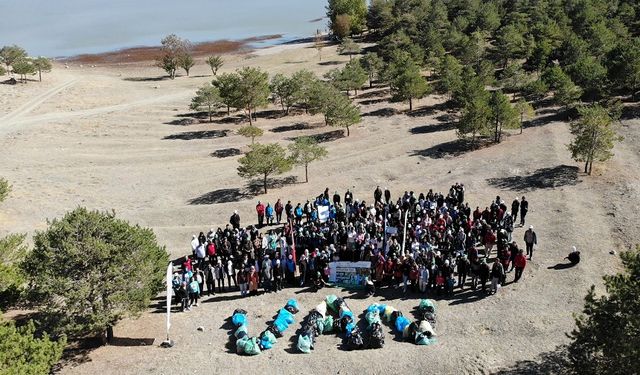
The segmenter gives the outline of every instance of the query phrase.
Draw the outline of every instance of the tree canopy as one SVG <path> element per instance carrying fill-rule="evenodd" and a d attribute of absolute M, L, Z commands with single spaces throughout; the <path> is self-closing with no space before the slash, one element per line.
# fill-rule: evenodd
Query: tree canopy
<path fill-rule="evenodd" d="M 574 136 L 573 140 L 568 146 L 574 160 L 581 162 L 585 162 L 584 172 L 590 175 L 592 171 L 593 162 L 598 161 L 602 162 L 610 159 L 613 155 L 612 150 L 616 142 L 622 139 L 617 133 L 615 123 L 617 121 L 607 109 L 597 104 L 595 105 L 582 107 L 578 109 L 580 116 L 578 120 L 573 122 L 570 126 L 571 132 Z"/>
<path fill-rule="evenodd" d="M 304 136 L 306 137 L 299 137 L 295 139 L 294 143 L 289 145 L 289 149 L 291 153 L 291 160 L 297 165 L 304 166 L 305 170 L 305 182 L 308 182 L 308 165 L 314 161 L 323 159 L 328 153 L 326 149 L 318 144 L 314 138 Z"/>
<path fill-rule="evenodd" d="M 213 75 L 216 76 L 219 69 L 223 66 L 224 62 L 221 56 L 215 55 L 211 56 L 209 56 L 206 61 L 207 65 L 211 68 L 212 72 Z"/>
<path fill-rule="evenodd" d="M 212 114 L 215 109 L 219 108 L 224 105 L 218 88 L 211 85 L 207 84 L 197 90 L 195 98 L 193 97 L 190 105 L 190 109 L 195 110 L 200 110 L 204 108 L 207 111 L 209 119 L 209 122 L 212 122 Z"/>
<path fill-rule="evenodd" d="M 576 327 L 571 334 L 572 341 L 569 347 L 569 356 L 572 366 L 572 370 L 577 374 L 591 375 L 632 373 L 636 369 L 640 368 L 640 359 L 637 352 L 640 347 L 640 292 L 640 251 L 637 246 L 634 250 L 625 251 L 620 253 L 624 270 L 618 274 L 604 277 L 605 294 L 597 296 L 593 285 L 586 296 L 583 312 L 576 317 Z"/>
<path fill-rule="evenodd" d="M 164 70 L 168 74 L 171 79 L 175 78 L 177 69 L 181 67 L 189 66 L 188 62 L 194 63 L 189 52 L 192 46 L 189 40 L 180 38 L 174 34 L 170 34 L 161 40 L 161 54 L 156 59 L 156 65 Z M 188 75 L 188 69 L 186 69 Z"/>
<path fill-rule="evenodd" d="M 426 80 L 422 75 L 418 64 L 406 53 L 398 52 L 387 68 L 386 76 L 389 81 L 393 99 L 397 101 L 409 101 L 409 110 L 413 111 L 413 100 L 422 98 L 429 93 L 431 89 Z"/>
<path fill-rule="evenodd" d="M 136 316 L 147 309 L 152 298 L 163 288 L 165 272 L 169 259 L 166 249 L 158 245 L 153 231 L 116 218 L 115 214 L 78 208 L 50 222 L 47 230 L 36 232 L 34 239 L 34 248 L 27 256 L 23 263 L 23 268 L 31 289 L 30 301 L 37 305 L 45 317 L 43 323 L 55 334 L 63 333 L 71 336 L 100 335 L 106 332 L 109 339 L 111 326 L 126 316 Z"/>
<path fill-rule="evenodd" d="M 255 126 L 251 125 L 247 125 L 242 127 L 238 129 L 237 133 L 242 136 L 249 138 L 251 138 L 251 143 L 254 144 L 254 141 L 256 137 L 260 137 L 264 134 L 263 130 Z"/>
<path fill-rule="evenodd" d="M 35 59 L 34 58 L 33 63 L 35 71 L 37 71 L 39 75 L 39 81 L 42 81 L 42 73 L 45 72 L 49 73 L 52 69 L 52 64 L 50 59 L 45 57 L 39 57 Z"/>
<path fill-rule="evenodd" d="M 245 110 L 247 112 L 250 124 L 253 124 L 252 113 L 255 113 L 256 108 L 266 105 L 268 102 L 268 98 L 270 93 L 268 73 L 253 67 L 245 67 L 235 71 L 239 77 L 237 97 L 240 103 Z"/>
<path fill-rule="evenodd" d="M 327 16 L 329 19 L 329 25 L 332 32 L 340 37 L 353 34 L 357 34 L 363 31 L 366 25 L 367 11 L 367 4 L 366 0 L 329 0 L 327 7 Z M 343 20 L 347 19 L 348 25 L 348 33 L 344 36 L 344 31 L 340 30 L 340 22 L 336 22 L 341 15 Z"/>
<path fill-rule="evenodd" d="M 62 337 L 56 341 L 52 340 L 49 335 L 45 333 L 39 337 L 36 337 L 36 333 L 35 324 L 31 321 L 27 324 L 20 327 L 16 327 L 15 323 L 8 321 L 0 321 L 0 374 L 46 374 L 51 373 L 54 365 L 60 360 L 66 343 L 66 338 Z"/>
<path fill-rule="evenodd" d="M 291 159 L 287 157 L 285 149 L 277 143 L 265 144 L 255 143 L 250 146 L 250 151 L 238 161 L 240 165 L 237 170 L 240 177 L 247 178 L 261 177 L 265 194 L 268 192 L 268 179 L 270 176 L 282 174 L 292 169 L 293 163 Z"/>

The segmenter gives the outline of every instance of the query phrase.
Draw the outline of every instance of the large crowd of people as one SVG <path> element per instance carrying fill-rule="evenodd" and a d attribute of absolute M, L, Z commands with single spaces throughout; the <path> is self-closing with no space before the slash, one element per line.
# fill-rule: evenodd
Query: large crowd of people
<path fill-rule="evenodd" d="M 513 236 L 518 215 L 523 228 L 529 207 L 525 197 L 515 199 L 510 206 L 499 196 L 483 209 L 478 206 L 473 209 L 465 199 L 465 186 L 456 182 L 445 194 L 430 190 L 426 193 L 406 192 L 394 199 L 388 189 L 375 188 L 372 201 L 358 200 L 349 189 L 342 195 L 336 192 L 331 196 L 328 188 L 314 199 L 294 205 L 290 200 L 285 204 L 279 199 L 273 205 L 258 201 L 256 207 L 257 223 L 244 226 L 236 210 L 225 227 L 192 236 L 191 253 L 183 259 L 179 272 L 174 273 L 174 286 L 177 298 L 185 312 L 197 305 L 199 297 L 227 291 L 239 291 L 242 296 L 258 294 L 260 288 L 267 292 L 277 292 L 286 287 L 309 287 L 318 289 L 329 284 L 329 263 L 333 261 L 370 261 L 370 276 L 365 279 L 372 294 L 381 288 L 401 289 L 403 293 L 428 293 L 436 295 L 452 295 L 458 289 L 469 287 L 482 293 L 496 293 L 500 285 L 506 284 L 507 274 L 515 270 L 513 282 L 519 281 L 537 243 L 537 238 L 533 226 L 529 226 L 522 238 L 526 248 L 526 255 Z"/>

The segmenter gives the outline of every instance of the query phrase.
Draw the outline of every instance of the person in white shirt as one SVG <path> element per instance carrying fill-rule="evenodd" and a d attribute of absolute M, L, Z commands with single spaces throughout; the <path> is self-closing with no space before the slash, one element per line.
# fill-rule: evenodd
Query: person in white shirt
<path fill-rule="evenodd" d="M 192 237 L 191 246 L 192 250 L 192 254 L 194 255 L 196 254 L 196 250 L 199 244 L 199 241 L 196 235 L 194 234 Z"/>

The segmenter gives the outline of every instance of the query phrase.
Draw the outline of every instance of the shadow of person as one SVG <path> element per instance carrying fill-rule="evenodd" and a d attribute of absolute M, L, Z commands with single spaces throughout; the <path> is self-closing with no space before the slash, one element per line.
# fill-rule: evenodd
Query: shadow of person
<path fill-rule="evenodd" d="M 558 263 L 558 264 L 551 266 L 547 267 L 547 269 L 551 269 L 560 270 L 571 268 L 575 266 L 577 264 L 571 263 Z"/>

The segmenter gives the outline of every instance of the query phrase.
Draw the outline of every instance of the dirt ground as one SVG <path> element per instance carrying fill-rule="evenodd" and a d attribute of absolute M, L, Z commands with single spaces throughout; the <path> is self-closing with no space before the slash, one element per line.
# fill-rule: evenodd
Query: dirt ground
<path fill-rule="evenodd" d="M 297 322 L 329 292 L 346 298 L 353 312 L 362 312 L 370 303 L 385 302 L 409 314 L 418 305 L 419 297 L 386 291 L 374 299 L 339 289 L 329 289 L 316 294 L 295 289 L 243 299 L 235 292 L 209 297 L 191 312 L 174 314 L 171 335 L 177 346 L 164 350 L 157 345 L 165 338 L 164 315 L 153 308 L 137 320 L 125 320 L 114 329 L 117 338 L 155 338 L 152 346 L 135 346 L 136 340 L 119 340 L 116 345 L 89 351 L 81 363 L 64 367 L 62 374 L 193 374 L 257 372 L 270 373 L 438 373 L 442 374 L 515 373 L 539 371 L 558 346 L 568 342 L 566 335 L 573 327 L 572 314 L 580 310 L 587 288 L 594 283 L 601 289 L 601 276 L 619 270 L 619 260 L 609 251 L 621 251 L 640 241 L 637 214 L 640 204 L 639 160 L 640 144 L 637 120 L 624 120 L 621 132 L 625 137 L 611 162 L 596 165 L 593 177 L 584 176 L 565 148 L 570 139 L 567 123 L 557 121 L 552 108 L 544 108 L 520 136 L 516 130 L 500 144 L 468 153 L 459 149 L 451 118 L 442 105 L 444 98 L 434 95 L 414 103 L 415 113 L 406 115 L 407 104 L 388 102 L 385 88 L 365 89 L 358 98 L 364 121 L 351 130 L 351 137 L 338 137 L 332 128 L 323 127 L 321 118 L 302 115 L 281 117 L 274 106 L 262 110 L 257 123 L 266 133 L 259 141 L 288 143 L 298 135 L 322 134 L 330 156 L 323 162 L 310 165 L 310 183 L 304 182 L 302 167 L 279 177 L 283 185 L 258 196 L 236 172 L 238 156 L 219 157 L 247 147 L 248 140 L 234 133 L 243 123 L 234 119 L 190 124 L 188 105 L 197 87 L 213 78 L 201 60 L 188 77 L 166 80 L 152 62 L 91 67 L 71 63 L 67 68 L 59 64 L 42 82 L 16 86 L 0 85 L 0 174 L 13 183 L 13 193 L 0 209 L 0 235 L 46 229 L 46 222 L 79 205 L 95 209 L 115 210 L 120 217 L 153 228 L 159 240 L 175 258 L 190 251 L 190 235 L 226 224 L 234 208 L 239 210 L 243 224 L 253 223 L 256 200 L 274 202 L 278 198 L 297 202 L 316 196 L 328 186 L 332 192 L 353 189 L 356 198 L 371 200 L 375 186 L 388 187 L 396 197 L 406 190 L 425 192 L 429 189 L 444 191 L 455 182 L 465 183 L 469 204 L 484 207 L 498 194 L 508 202 L 525 194 L 531 205 L 527 223 L 535 226 L 540 244 L 520 283 L 506 285 L 497 295 L 484 298 L 468 290 L 438 301 L 438 345 L 423 347 L 394 340 L 389 328 L 384 349 L 349 352 L 341 350 L 339 336 L 321 336 L 312 355 L 293 354 L 291 339 L 299 326 L 296 322 L 273 349 L 255 357 L 240 357 L 226 348 L 229 332 L 224 323 L 236 307 L 249 310 L 250 333 L 258 334 L 288 298 L 296 297 L 303 308 Z M 242 66 L 259 66 L 273 74 L 307 68 L 320 74 L 349 60 L 336 54 L 334 47 L 324 48 L 321 63 L 313 46 L 302 44 L 276 47 L 249 54 L 228 56 L 223 72 Z M 557 268 L 573 244 L 583 253 L 583 260 L 576 268 Z M 514 235 L 521 243 L 524 229 L 517 228 Z"/>

